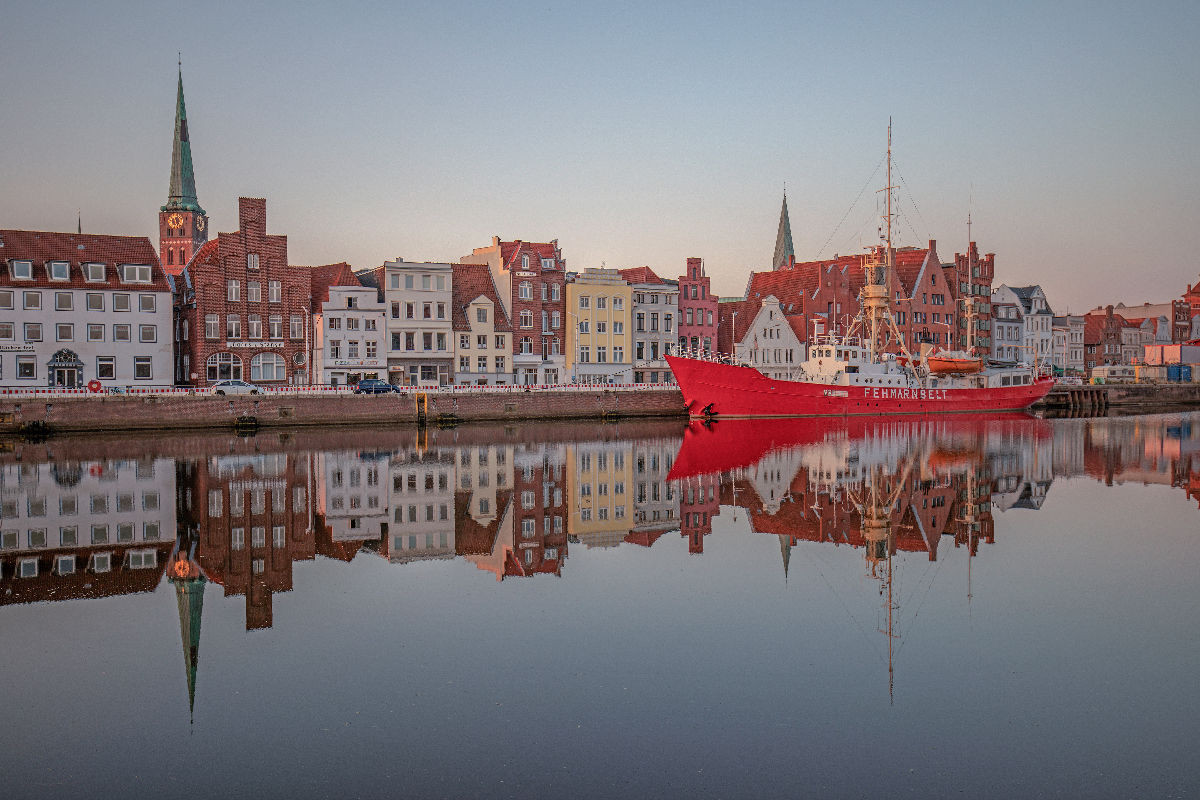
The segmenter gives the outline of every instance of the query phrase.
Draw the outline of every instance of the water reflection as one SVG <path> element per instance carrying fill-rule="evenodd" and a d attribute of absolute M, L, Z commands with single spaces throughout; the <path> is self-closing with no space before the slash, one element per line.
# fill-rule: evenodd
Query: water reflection
<path fill-rule="evenodd" d="M 501 580 L 545 574 L 562 576 L 571 547 L 651 546 L 665 534 L 679 534 L 698 555 L 719 514 L 745 512 L 753 531 L 779 537 L 782 567 L 786 572 L 790 549 L 802 540 L 865 549 L 869 561 L 895 552 L 921 552 L 935 562 L 943 537 L 976 553 L 979 542 L 994 542 L 994 513 L 1042 507 L 1055 478 L 1086 476 L 1110 484 L 1130 481 L 1171 486 L 1200 501 L 1200 427 L 1194 414 L 1117 419 L 1049 421 L 1028 417 L 873 420 L 724 421 L 710 427 L 695 422 L 680 434 L 674 425 L 640 430 L 638 438 L 528 440 L 486 430 L 405 441 L 391 448 L 306 450 L 251 440 L 236 451 L 202 457 L 39 460 L 35 445 L 0 465 L 0 571 L 4 585 L 0 604 L 69 600 L 152 590 L 170 563 L 181 560 L 173 582 L 203 580 L 220 585 L 225 595 L 245 597 L 246 629 L 271 628 L 273 595 L 293 589 L 292 564 L 319 556 L 349 562 L 366 555 L 396 563 L 462 558 Z"/>
<path fill-rule="evenodd" d="M 774 653 L 753 666 L 765 683 L 740 682 L 738 699 L 752 709 L 740 731 L 780 703 L 775 684 L 798 662 L 830 676 L 881 649 L 881 661 L 856 667 L 877 690 L 900 662 L 904 698 L 918 698 L 928 667 L 898 650 L 905 643 L 943 637 L 926 662 L 960 660 L 969 628 L 947 624 L 946 606 L 971 609 L 973 570 L 985 569 L 989 623 L 976 641 L 998 637 L 1019 650 L 1029 631 L 1005 638 L 1012 599 L 1056 581 L 1021 553 L 1052 532 L 1036 521 L 1063 518 L 1063 504 L 1053 502 L 1056 481 L 1151 484 L 1200 504 L 1200 414 L 1051 421 L 1025 417 L 775 422 L 659 423 L 579 428 L 552 426 L 390 432 L 344 431 L 117 440 L 65 439 L 0 451 L 0 613 L 39 637 L 56 608 L 85 612 L 90 599 L 160 591 L 123 608 L 150 631 L 159 609 L 170 616 L 162 630 L 112 641 L 137 653 L 160 647 L 177 682 L 180 646 L 190 709 L 195 709 L 202 656 L 209 660 L 197 715 L 225 713 L 237 690 L 297 644 L 315 660 L 341 626 L 354 632 L 336 639 L 339 655 L 371 672 L 396 661 L 428 681 L 427 725 L 457 714 L 474 725 L 498 724 L 493 702 L 467 666 L 494 656 L 506 668 L 574 670 L 603 689 L 605 676 L 653 665 L 645 675 L 669 675 L 677 657 L 705 676 L 701 686 L 728 709 L 729 670 L 748 670 L 743 653 Z M 623 708 L 613 738 L 691 706 L 665 682 L 637 698 L 650 716 L 639 719 L 622 680 L 604 708 Z M 319 613 L 337 575 L 349 576 L 355 610 L 381 598 L 369 620 Z M 941 564 L 958 579 L 927 607 L 924 626 L 910 628 Z M 477 609 L 499 593 L 519 623 L 497 631 Z M 391 629 L 382 624 L 395 597 L 419 603 L 431 593 L 439 597 Z M 845 709 L 823 707 L 824 685 L 799 713 L 841 719 Z M 1127 628 L 1136 635 L 1153 627 L 1162 606 L 1185 607 L 1176 594 Z M 464 706 L 437 690 L 443 673 L 457 676 Z M 311 626 L 274 612 L 302 605 L 315 615 Z M 319 705 L 320 684 L 309 691 L 325 721 L 341 712 Z M 1126 558 L 1088 576 L 1125 574 Z M 528 653 L 526 661 L 505 651 L 508 636 Z M 516 740 L 533 737 L 547 721 L 538 717 Z M 179 712 L 179 688 L 161 694 Z M 1043 605 L 1064 608 L 1062 598 L 1046 592 Z M 1053 660 L 1038 667 L 1050 676 L 1065 665 Z M 1044 649 L 1062 635 L 1056 628 L 1040 640 Z M 1085 643 L 1078 618 L 1072 648 Z M 113 614 L 78 615 L 111 624 Z M 459 638 L 445 634 L 453 625 L 470 631 Z M 702 728 L 709 711 L 686 719 Z M 296 565 L 320 560 L 322 573 Z M 351 670 L 351 685 L 371 682 Z M 847 644 L 847 631 L 870 641 Z M 937 686 L 920 699 L 936 703 Z"/>

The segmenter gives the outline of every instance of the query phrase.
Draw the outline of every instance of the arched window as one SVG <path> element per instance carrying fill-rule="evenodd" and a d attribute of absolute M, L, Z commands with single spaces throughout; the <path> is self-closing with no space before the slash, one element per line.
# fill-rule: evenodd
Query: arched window
<path fill-rule="evenodd" d="M 207 380 L 212 381 L 231 379 L 238 380 L 242 379 L 242 366 L 240 358 L 230 353 L 223 352 L 211 355 L 206 362 L 207 370 Z"/>
<path fill-rule="evenodd" d="M 251 381 L 281 381 L 286 379 L 286 370 L 284 358 L 276 353 L 265 352 L 257 354 L 252 358 L 251 371 Z"/>
<path fill-rule="evenodd" d="M 168 265 L 173 265 L 174 261 L 174 252 L 171 248 L 167 248 L 167 261 Z"/>

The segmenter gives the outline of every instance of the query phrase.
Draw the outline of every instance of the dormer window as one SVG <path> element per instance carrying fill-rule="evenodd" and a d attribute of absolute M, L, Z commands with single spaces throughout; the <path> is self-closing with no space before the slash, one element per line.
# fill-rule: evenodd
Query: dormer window
<path fill-rule="evenodd" d="M 555 259 L 551 258 L 543 258 L 541 261 L 541 265 L 543 270 L 552 270 L 556 268 Z"/>
<path fill-rule="evenodd" d="M 122 281 L 126 283 L 151 283 L 151 268 L 149 265 L 127 264 L 121 265 L 122 277 Z"/>
<path fill-rule="evenodd" d="M 65 281 L 69 279 L 69 266 L 68 262 L 62 261 L 53 261 L 47 263 L 47 270 L 50 279 L 54 281 Z"/>
<path fill-rule="evenodd" d="M 84 266 L 86 280 L 90 282 L 101 282 L 105 280 L 105 265 L 101 263 L 89 263 Z"/>
<path fill-rule="evenodd" d="M 27 260 L 11 261 L 11 271 L 13 279 L 18 280 L 32 280 L 32 262 Z"/>

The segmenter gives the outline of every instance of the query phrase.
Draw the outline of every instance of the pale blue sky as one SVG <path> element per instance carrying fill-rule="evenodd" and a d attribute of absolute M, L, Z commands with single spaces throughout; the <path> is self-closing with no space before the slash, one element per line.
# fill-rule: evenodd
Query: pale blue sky
<path fill-rule="evenodd" d="M 266 196 L 271 232 L 288 234 L 293 264 L 346 261 L 365 268 L 399 255 L 412 260 L 455 260 L 492 237 L 559 240 L 569 267 L 649 265 L 664 276 L 677 276 L 688 256 L 704 256 L 718 292 L 741 295 L 748 271 L 769 266 L 783 184 L 786 180 L 798 258 L 855 252 L 873 240 L 877 176 L 839 229 L 839 223 L 882 159 L 888 115 L 895 119 L 896 163 L 903 178 L 901 244 L 937 239 L 943 261 L 964 247 L 968 206 L 981 249 L 997 252 L 997 283 L 1042 282 L 1056 311 L 1081 311 L 1105 301 L 1164 302 L 1198 279 L 1190 238 L 1199 217 L 1200 73 L 1200 3 L 1017 3 L 595 4 L 587 6 L 474 3 L 205 4 L 111 2 L 86 5 L 18 0 L 7 5 L 0 33 L 0 186 L 0 227 L 70 230 L 81 208 L 86 231 L 156 236 L 156 214 L 167 188 L 177 52 L 181 50 L 199 197 L 218 231 L 234 229 L 238 195 Z"/>

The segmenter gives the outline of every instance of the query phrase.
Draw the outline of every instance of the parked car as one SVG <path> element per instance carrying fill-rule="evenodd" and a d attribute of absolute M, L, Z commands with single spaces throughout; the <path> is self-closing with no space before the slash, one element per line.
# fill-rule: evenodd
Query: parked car
<path fill-rule="evenodd" d="M 353 392 L 357 394 L 378 394 L 389 393 L 399 391 L 396 387 L 386 381 L 379 379 L 365 379 L 359 381 L 353 388 Z"/>
<path fill-rule="evenodd" d="M 261 389 L 256 385 L 239 380 L 230 380 L 219 381 L 211 386 L 211 391 L 213 395 L 236 395 L 245 394 L 256 395 L 261 393 Z"/>

